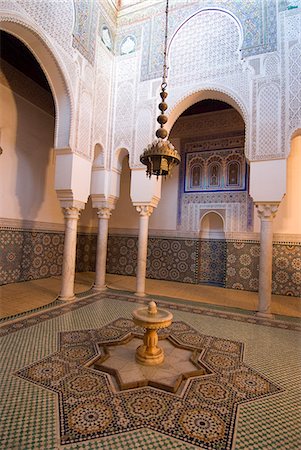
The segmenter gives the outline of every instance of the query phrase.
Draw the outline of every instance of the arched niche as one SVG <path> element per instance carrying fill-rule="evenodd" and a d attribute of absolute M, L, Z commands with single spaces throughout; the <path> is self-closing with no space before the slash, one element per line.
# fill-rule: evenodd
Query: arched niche
<path fill-rule="evenodd" d="M 117 171 L 121 172 L 122 168 L 122 165 L 125 157 L 129 156 L 129 153 L 127 149 L 125 148 L 120 148 L 115 151 L 113 163 L 113 169 L 117 170 Z"/>
<path fill-rule="evenodd" d="M 193 92 L 189 92 L 173 103 L 169 105 L 169 116 L 168 121 L 165 127 L 170 133 L 174 124 L 184 111 L 193 105 L 204 100 L 217 100 L 228 104 L 234 108 L 241 116 L 245 124 L 245 152 L 246 158 L 248 158 L 249 152 L 249 142 L 248 137 L 249 131 L 249 115 L 247 109 L 241 99 L 236 95 L 223 87 L 209 87 Z"/>
<path fill-rule="evenodd" d="M 208 238 L 223 239 L 225 238 L 224 225 L 224 218 L 222 214 L 216 211 L 210 211 L 205 213 L 201 216 L 200 223 L 200 238 Z"/>
<path fill-rule="evenodd" d="M 95 168 L 104 168 L 104 151 L 103 147 L 100 143 L 96 143 L 94 147 L 94 152 L 93 163 L 92 167 Z"/>
<path fill-rule="evenodd" d="M 0 102 L 5 108 L 5 114 L 1 115 L 0 125 L 3 150 L 0 178 L 5 189 L 1 198 L 1 207 L 0 216 L 15 220 L 17 224 L 28 228 L 32 226 L 33 221 L 44 223 L 61 223 L 63 219 L 54 184 L 55 174 L 55 163 L 53 154 L 55 127 L 55 107 L 53 94 L 44 72 L 32 52 L 19 38 L 5 30 L 1 30 L 1 67 Z"/>
<path fill-rule="evenodd" d="M 37 31 L 35 24 L 35 28 L 22 18 L 16 15 L 0 15 L 0 29 L 13 35 L 26 45 L 40 65 L 46 77 L 51 89 L 53 95 L 55 106 L 55 128 L 54 147 L 59 148 L 69 147 L 70 143 L 70 139 L 72 116 L 72 99 L 70 90 L 67 81 L 66 75 L 59 57 L 42 30 Z"/>

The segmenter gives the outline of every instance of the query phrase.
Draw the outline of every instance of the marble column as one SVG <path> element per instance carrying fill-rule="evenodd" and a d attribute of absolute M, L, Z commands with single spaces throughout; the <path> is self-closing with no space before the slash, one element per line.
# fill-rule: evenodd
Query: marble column
<path fill-rule="evenodd" d="M 97 241 L 96 262 L 96 266 L 95 283 L 93 287 L 96 290 L 102 290 L 106 289 L 105 281 L 106 269 L 107 250 L 108 232 L 108 221 L 111 215 L 111 209 L 107 207 L 100 207 L 97 212 L 98 218 L 98 234 Z"/>
<path fill-rule="evenodd" d="M 257 203 L 256 206 L 259 217 L 261 221 L 260 238 L 260 250 L 259 273 L 259 298 L 257 315 L 263 317 L 274 317 L 271 313 L 272 278 L 272 261 L 273 239 L 273 220 L 277 211 L 279 203 Z"/>
<path fill-rule="evenodd" d="M 77 227 L 78 221 L 80 214 L 80 209 L 72 206 L 63 208 L 64 215 L 65 221 L 65 226 L 64 249 L 63 256 L 62 279 L 61 292 L 59 296 L 60 300 L 71 300 L 75 299 L 74 290 L 75 268 L 76 260 Z"/>
<path fill-rule="evenodd" d="M 153 206 L 143 205 L 141 206 L 136 206 L 136 210 L 140 215 L 139 226 L 138 249 L 137 271 L 136 276 L 136 291 L 135 295 L 140 296 L 145 296 L 145 285 L 146 269 L 147 253 L 148 231 L 149 218 L 153 211 Z"/>

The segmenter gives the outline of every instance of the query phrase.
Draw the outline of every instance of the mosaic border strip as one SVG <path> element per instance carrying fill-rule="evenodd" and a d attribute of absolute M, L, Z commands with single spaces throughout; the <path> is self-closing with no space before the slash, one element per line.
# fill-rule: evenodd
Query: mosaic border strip
<path fill-rule="evenodd" d="M 133 303 L 146 305 L 151 300 L 152 296 L 142 299 L 130 294 L 123 294 L 122 292 L 114 293 L 110 290 L 101 293 L 97 292 L 94 294 L 90 292 L 87 296 L 76 300 L 70 303 L 55 307 L 47 311 L 47 310 L 40 313 L 33 314 L 28 317 L 17 319 L 0 325 L 0 337 L 7 335 L 59 316 L 81 308 L 89 304 L 95 303 L 101 299 L 108 299 L 126 301 Z M 158 307 L 167 307 L 172 310 L 176 310 L 184 312 L 190 312 L 195 314 L 219 318 L 258 325 L 272 327 L 297 331 L 301 331 L 301 321 L 297 320 L 295 322 L 282 320 L 261 318 L 253 315 L 215 310 L 208 308 L 179 304 L 169 301 L 156 300 Z"/>
<path fill-rule="evenodd" d="M 4 322 L 5 322 L 17 319 L 21 317 L 22 317 L 33 314 L 37 312 L 46 310 L 50 308 L 62 305 L 67 303 L 57 298 L 53 301 L 46 305 L 45 305 L 29 310 L 13 315 L 5 317 L 0 318 L 0 324 Z"/>

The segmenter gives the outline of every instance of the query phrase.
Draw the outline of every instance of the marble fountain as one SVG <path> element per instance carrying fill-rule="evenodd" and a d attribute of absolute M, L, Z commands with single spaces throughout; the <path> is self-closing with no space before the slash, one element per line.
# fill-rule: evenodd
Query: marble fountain
<path fill-rule="evenodd" d="M 153 300 L 145 307 L 136 308 L 132 313 L 133 328 L 121 341 L 111 342 L 101 347 L 102 356 L 95 361 L 93 365 L 94 369 L 109 373 L 116 390 L 123 390 L 146 386 L 152 386 L 170 392 L 180 392 L 188 378 L 203 375 L 210 373 L 207 369 L 199 360 L 199 353 L 179 344 L 171 337 L 168 328 L 172 326 L 173 314 L 166 310 L 158 307 Z"/>

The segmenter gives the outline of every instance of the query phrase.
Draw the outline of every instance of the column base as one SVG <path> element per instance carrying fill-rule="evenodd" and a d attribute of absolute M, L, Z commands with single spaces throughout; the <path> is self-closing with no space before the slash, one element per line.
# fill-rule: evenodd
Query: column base
<path fill-rule="evenodd" d="M 135 292 L 134 295 L 140 297 L 145 297 L 147 294 L 144 292 Z"/>
<path fill-rule="evenodd" d="M 258 311 L 256 313 L 257 318 L 258 317 L 269 319 L 275 319 L 275 315 L 271 313 L 266 312 L 262 312 Z"/>
<path fill-rule="evenodd" d="M 58 298 L 58 300 L 67 301 L 72 301 L 76 299 L 76 297 L 73 293 L 73 296 L 63 296 L 59 295 Z"/>
<path fill-rule="evenodd" d="M 98 291 L 104 291 L 108 289 L 108 287 L 106 285 L 100 286 L 93 285 L 92 288 L 93 290 Z"/>

